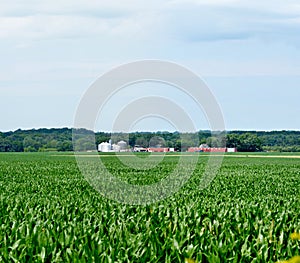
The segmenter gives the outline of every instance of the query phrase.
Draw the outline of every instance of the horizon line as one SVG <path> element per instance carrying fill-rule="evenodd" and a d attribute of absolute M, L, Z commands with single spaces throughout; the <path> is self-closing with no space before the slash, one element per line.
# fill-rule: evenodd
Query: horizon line
<path fill-rule="evenodd" d="M 283 131 L 290 132 L 300 132 L 300 129 L 248 129 L 242 129 L 237 128 L 233 129 L 226 129 L 222 131 L 231 132 L 240 132 L 238 131 L 245 132 L 285 132 Z M 179 131 L 173 130 L 175 131 L 165 130 L 151 130 L 153 131 L 147 130 L 135 130 L 137 131 L 132 131 L 128 132 L 124 131 L 92 131 L 95 133 L 102 133 L 100 132 L 107 133 L 152 133 L 163 132 L 176 133 L 174 132 L 181 133 L 192 133 L 196 131 Z M 4 131 L 0 130 L 0 133 L 6 133 L 20 131 L 18 130 L 25 131 L 40 130 L 44 129 L 48 130 L 55 129 L 67 129 L 71 130 L 74 129 L 73 127 L 63 126 L 61 127 L 44 127 L 22 128 L 18 128 L 14 130 L 13 129 Z M 212 130 L 208 129 L 199 129 L 195 132 L 203 131 L 204 132 L 212 132 Z M 89 129 L 83 128 L 75 128 L 77 129 L 84 129 L 88 130 Z M 217 131 L 213 131 L 216 132 L 220 132 L 221 130 Z"/>

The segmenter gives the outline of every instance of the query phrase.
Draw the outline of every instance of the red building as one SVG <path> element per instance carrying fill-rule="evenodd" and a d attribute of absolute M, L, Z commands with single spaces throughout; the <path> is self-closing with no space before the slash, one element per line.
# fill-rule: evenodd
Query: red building
<path fill-rule="evenodd" d="M 150 152 L 168 152 L 171 150 L 168 148 L 147 148 L 147 151 Z"/>
<path fill-rule="evenodd" d="M 193 147 L 189 147 L 187 151 L 189 152 L 237 152 L 236 148 L 231 148 L 230 147 L 230 151 L 228 151 L 229 148 L 215 148 L 217 147 L 211 148 L 207 148 Z"/>

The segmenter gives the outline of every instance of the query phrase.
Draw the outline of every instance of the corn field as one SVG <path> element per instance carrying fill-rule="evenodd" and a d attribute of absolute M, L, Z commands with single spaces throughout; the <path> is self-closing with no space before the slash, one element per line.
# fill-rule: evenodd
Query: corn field
<path fill-rule="evenodd" d="M 259 158 L 225 157 L 222 166 L 214 180 L 205 190 L 199 190 L 199 183 L 208 158 L 204 156 L 200 158 L 194 173 L 181 190 L 167 199 L 154 204 L 141 206 L 126 205 L 107 199 L 90 186 L 78 169 L 76 161 L 72 154 L 30 153 L 0 154 L 0 262 L 146 262 L 207 262 L 211 263 L 226 262 L 276 262 L 290 259 L 300 254 L 300 241 L 296 238 L 300 230 L 300 158 Z M 153 169 L 139 171 L 120 165 L 118 158 L 112 155 L 102 159 L 107 168 L 119 178 L 128 182 L 139 184 L 150 184 L 168 175 L 179 159 L 167 155 L 161 163 Z"/>

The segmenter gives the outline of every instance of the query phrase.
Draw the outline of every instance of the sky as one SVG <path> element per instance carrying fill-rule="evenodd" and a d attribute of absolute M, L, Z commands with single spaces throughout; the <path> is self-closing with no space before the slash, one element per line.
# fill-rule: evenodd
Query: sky
<path fill-rule="evenodd" d="M 151 59 L 174 62 L 187 68 L 201 77 L 214 95 L 221 108 L 227 130 L 300 130 L 300 2 L 296 0 L 266 0 L 262 1 L 224 0 L 167 0 L 163 1 L 125 0 L 110 1 L 104 0 L 65 0 L 55 1 L 22 0 L 0 1 L 0 132 L 21 129 L 63 127 L 73 127 L 76 111 L 82 97 L 89 87 L 103 74 L 120 65 L 140 60 Z M 167 98 L 178 104 L 193 120 L 197 129 L 209 129 L 209 122 L 205 118 L 205 112 L 191 102 L 191 98 L 186 97 L 171 86 L 145 83 L 144 85 L 133 85 L 111 97 L 108 104 L 99 113 L 95 127 L 96 131 L 111 131 L 113 121 L 123 108 L 135 99 L 147 96 L 155 95 Z M 177 130 L 168 121 L 161 118 L 149 117 L 132 124 L 131 130 Z"/>

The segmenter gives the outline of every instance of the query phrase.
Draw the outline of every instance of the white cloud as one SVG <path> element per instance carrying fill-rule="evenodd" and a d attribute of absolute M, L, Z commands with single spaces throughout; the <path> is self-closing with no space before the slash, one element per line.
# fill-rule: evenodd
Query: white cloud
<path fill-rule="evenodd" d="M 286 1 L 278 0 L 263 0 L 265 1 L 255 0 L 251 1 L 245 0 L 173 0 L 167 3 L 170 8 L 186 7 L 191 6 L 211 7 L 218 8 L 226 7 L 224 8 L 235 8 L 247 10 L 254 10 L 262 12 L 270 12 L 286 14 L 299 14 L 300 10 L 300 5 L 298 0 L 284 0 Z"/>
<path fill-rule="evenodd" d="M 240 2 L 240 0 L 173 0 L 168 3 L 169 6 L 186 5 L 191 5 L 208 6 L 225 6 L 231 4 L 236 4 Z"/>
<path fill-rule="evenodd" d="M 182 1 L 184 0 L 176 0 L 171 3 L 167 12 L 168 20 L 166 25 L 173 36 L 188 42 L 195 41 L 199 42 L 206 41 L 221 41 L 242 39 L 259 38 L 263 40 L 269 39 L 275 42 L 280 41 L 290 41 L 294 42 L 296 37 L 298 38 L 300 10 L 300 5 L 292 0 L 288 0 L 285 2 L 275 0 L 271 2 L 267 1 L 240 1 L 230 0 L 226 1 L 216 0 L 212 1 L 196 0 Z"/>
<path fill-rule="evenodd" d="M 0 18 L 0 38 L 25 38 L 29 39 L 44 38 L 55 38 L 81 37 L 96 34 L 109 34 L 114 31 L 119 27 L 123 26 L 128 28 L 128 31 L 132 30 L 128 24 L 124 23 L 124 20 L 106 19 L 91 17 L 86 17 L 66 15 L 33 15 L 35 16 L 13 17 L 4 17 Z"/>
<path fill-rule="evenodd" d="M 133 36 L 143 38 L 148 36 L 161 21 L 160 8 L 152 2 L 152 4 L 142 5 L 140 1 L 122 1 L 118 3 L 115 1 L 73 1 L 65 0 L 61 1 L 59 5 L 49 1 L 31 1 L 16 1 L 11 4 L 5 3 L 0 10 L 0 38 L 9 40 L 10 39 L 32 40 L 49 38 L 53 39 L 58 38 L 97 37 L 102 36 L 103 38 L 118 37 L 116 38 Z M 17 44 L 20 47 L 26 46 L 22 42 Z"/>
<path fill-rule="evenodd" d="M 12 2 L 5 2 L 1 1 L 0 16 L 0 38 L 5 39 L 16 38 L 29 39 L 90 37 L 101 36 L 105 38 L 125 38 L 134 37 L 134 41 L 156 38 L 166 39 L 176 37 L 192 41 L 206 41 L 241 39 L 271 34 L 275 35 L 282 31 L 290 30 L 295 31 L 295 25 L 299 25 L 300 5 L 294 0 L 287 0 L 283 2 L 279 0 L 270 1 L 220 0 L 174 0 L 162 2 L 157 0 L 149 2 L 137 0 L 112 1 L 104 0 L 100 1 L 94 0 L 87 1 L 81 0 L 74 1 L 68 0 L 63 0 L 59 2 L 30 0 L 26 1 L 17 0 Z M 18 46 L 24 46 L 22 41 Z"/>
<path fill-rule="evenodd" d="M 165 59 L 178 60 L 178 53 L 184 53 L 181 58 L 187 64 L 194 59 L 195 54 L 203 54 L 203 52 L 194 53 L 200 48 L 199 43 L 223 42 L 217 48 L 224 52 L 234 52 L 234 47 L 248 43 L 247 48 L 240 53 L 244 60 L 243 65 L 237 65 L 237 61 L 233 62 L 234 72 L 254 74 L 271 74 L 275 72 L 294 73 L 299 72 L 299 68 L 289 65 L 289 57 L 285 63 L 285 68 L 282 72 L 268 57 L 263 63 L 260 59 L 257 65 L 248 59 L 260 48 L 259 43 L 251 48 L 252 40 L 263 42 L 270 42 L 274 46 L 277 42 L 300 43 L 297 32 L 300 25 L 300 21 L 296 14 L 300 15 L 299 6 L 296 1 L 290 0 L 284 2 L 277 0 L 271 2 L 267 1 L 214 0 L 210 1 L 200 0 L 178 0 L 166 1 L 162 3 L 157 0 L 149 3 L 140 0 L 110 1 L 86 1 L 80 0 L 76 1 L 64 0 L 58 2 L 30 0 L 25 2 L 17 0 L 10 2 L 0 0 L 1 5 L 0 14 L 0 38 L 3 43 L 6 39 L 15 48 L 24 48 L 24 52 L 31 52 L 32 56 L 23 61 L 17 58 L 11 67 L 3 67 L 1 79 L 24 79 L 32 78 L 37 72 L 40 79 L 62 78 L 74 75 L 93 77 L 99 72 L 110 68 L 101 65 L 115 65 L 119 62 L 152 57 Z M 214 50 L 206 48 L 207 52 L 211 58 L 210 66 L 212 70 L 208 70 L 207 74 L 232 75 L 227 59 L 220 51 L 217 59 Z M 42 55 L 46 61 L 41 60 L 41 55 L 36 55 L 34 51 L 40 49 L 53 55 L 53 59 Z M 94 51 L 95 59 L 101 59 L 99 66 L 89 61 Z M 67 55 L 63 53 L 70 44 L 74 50 Z M 61 39 L 66 40 L 63 42 L 64 48 L 58 54 Z M 82 50 L 91 49 L 90 53 L 81 51 L 80 43 L 82 43 Z M 65 72 L 59 78 L 56 72 Z M 23 72 L 18 72 L 17 68 L 21 68 Z M 68 62 L 71 57 L 74 62 Z"/>
<path fill-rule="evenodd" d="M 96 15 L 99 17 L 116 17 L 123 16 L 130 13 L 137 12 L 145 10 L 154 9 L 157 7 L 161 6 L 160 1 L 156 0 L 149 2 L 137 0 L 124 0 L 120 1 L 98 0 L 88 0 L 90 1 L 80 0 L 73 1 L 71 0 L 52 1 L 26 0 L 28 1 L 18 0 L 10 1 L 0 0 L 1 9 L 0 10 L 0 15 L 15 16 L 42 14 L 85 14 Z"/>

